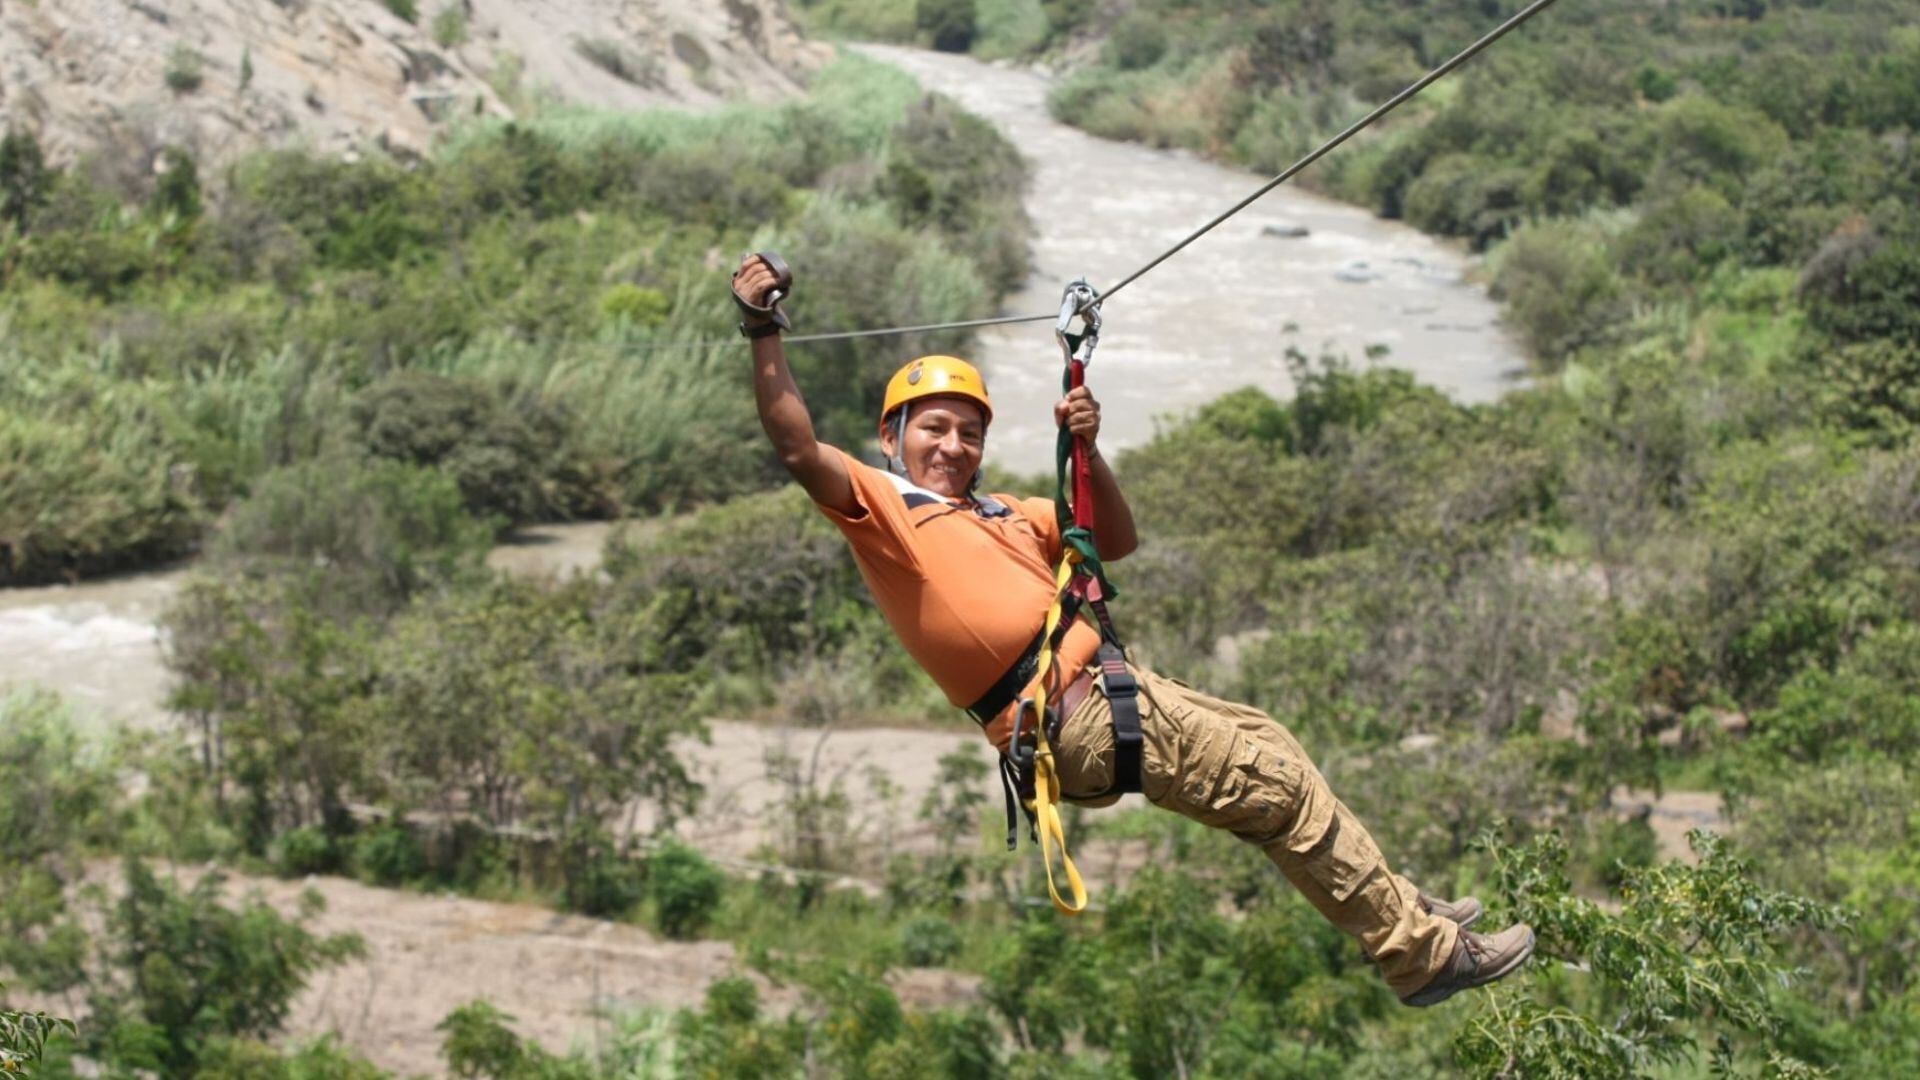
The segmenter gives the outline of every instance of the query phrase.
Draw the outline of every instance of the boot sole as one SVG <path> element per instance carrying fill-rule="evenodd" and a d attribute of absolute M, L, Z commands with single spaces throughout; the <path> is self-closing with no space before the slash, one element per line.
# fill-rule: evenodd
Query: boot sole
<path fill-rule="evenodd" d="M 1462 991 L 1486 985 L 1510 974 L 1530 959 L 1535 947 L 1535 934 L 1529 932 L 1525 947 L 1514 954 L 1510 959 L 1496 967 L 1482 968 L 1469 978 L 1445 987 L 1433 987 L 1425 988 L 1403 999 L 1403 1004 L 1413 1007 L 1425 1007 L 1438 1004 Z"/>

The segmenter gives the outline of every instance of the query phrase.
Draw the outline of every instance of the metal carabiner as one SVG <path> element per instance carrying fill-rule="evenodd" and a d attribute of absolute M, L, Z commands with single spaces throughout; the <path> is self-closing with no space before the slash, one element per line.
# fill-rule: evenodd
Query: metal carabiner
<path fill-rule="evenodd" d="M 1090 363 L 1097 344 L 1101 327 L 1100 294 L 1082 278 L 1070 282 L 1064 289 L 1056 327 L 1056 337 L 1061 345 L 1066 360 L 1070 362 L 1077 357 L 1083 365 Z M 1082 331 L 1077 335 L 1071 332 L 1072 322 L 1077 317 L 1082 321 Z"/>

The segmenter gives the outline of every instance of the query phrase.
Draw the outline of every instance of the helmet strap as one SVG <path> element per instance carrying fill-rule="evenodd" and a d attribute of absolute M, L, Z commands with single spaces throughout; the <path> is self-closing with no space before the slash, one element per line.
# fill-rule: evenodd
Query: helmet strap
<path fill-rule="evenodd" d="M 911 479 L 904 462 L 904 444 L 908 412 L 911 406 L 910 402 L 898 407 L 895 411 L 893 422 L 893 433 L 895 437 L 895 446 L 892 454 L 887 457 L 886 462 L 889 471 L 903 477 Z"/>

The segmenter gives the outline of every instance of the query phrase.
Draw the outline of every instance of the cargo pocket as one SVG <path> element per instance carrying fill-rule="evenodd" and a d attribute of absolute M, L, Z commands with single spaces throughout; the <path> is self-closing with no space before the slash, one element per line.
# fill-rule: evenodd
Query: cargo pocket
<path fill-rule="evenodd" d="M 1342 830 L 1342 814 L 1335 813 L 1332 817 L 1324 834 L 1302 851 L 1297 851 L 1306 873 L 1324 888 L 1334 900 L 1344 902 L 1353 895 L 1383 861 L 1383 857 L 1367 835 L 1359 829 Z"/>

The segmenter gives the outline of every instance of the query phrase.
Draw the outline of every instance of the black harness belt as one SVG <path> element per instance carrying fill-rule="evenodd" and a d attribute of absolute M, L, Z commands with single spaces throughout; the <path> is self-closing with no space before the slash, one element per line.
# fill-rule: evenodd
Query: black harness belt
<path fill-rule="evenodd" d="M 1142 791 L 1143 737 L 1138 701 L 1139 684 L 1127 666 L 1123 650 L 1106 632 L 1110 622 L 1101 618 L 1103 640 L 1095 657 L 1100 670 L 1098 686 L 1102 695 L 1109 703 L 1115 745 L 1114 784 L 1106 791 L 1083 797 L 1092 798 Z M 1066 718 L 1049 705 L 1046 717 L 1029 719 L 1029 700 L 1021 700 L 1010 737 L 1009 750 L 1000 760 L 1007 825 L 1008 850 L 1017 848 L 1019 806 L 1034 797 L 1034 759 L 1032 747 L 1026 743 L 1036 723 L 1045 723 L 1049 740 L 1057 740 L 1059 726 Z M 967 712 L 984 727 L 1014 703 L 1035 676 L 1045 631 L 1038 632 L 1019 658 Z M 1079 598 L 1073 597 L 1065 604 L 1055 647 L 1079 609 Z M 1029 814 L 1029 831 L 1034 828 Z"/>

